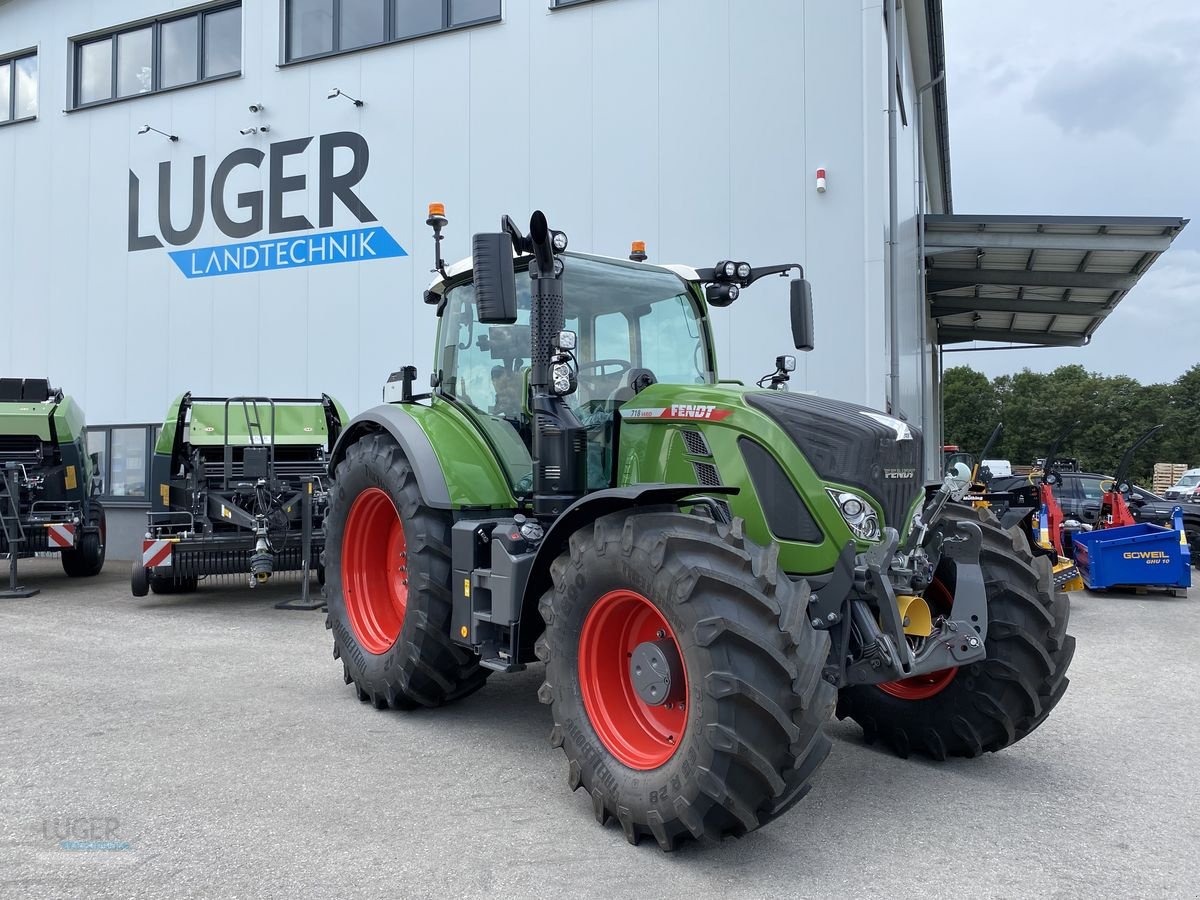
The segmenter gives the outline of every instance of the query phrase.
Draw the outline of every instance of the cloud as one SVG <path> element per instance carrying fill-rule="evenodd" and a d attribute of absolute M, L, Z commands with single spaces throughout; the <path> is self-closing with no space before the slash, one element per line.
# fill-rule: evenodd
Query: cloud
<path fill-rule="evenodd" d="M 1148 146 L 1159 142 L 1182 118 L 1196 90 L 1195 62 L 1182 53 L 1162 46 L 1154 56 L 1140 51 L 1087 60 L 1065 60 L 1057 62 L 1041 77 L 1031 96 L 1031 107 L 1047 116 L 1067 134 L 1090 136 L 1110 132 L 1127 133 Z"/>

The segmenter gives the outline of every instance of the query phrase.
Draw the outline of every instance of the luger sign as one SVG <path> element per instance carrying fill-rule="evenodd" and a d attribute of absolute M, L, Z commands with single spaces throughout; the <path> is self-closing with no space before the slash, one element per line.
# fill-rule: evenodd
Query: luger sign
<path fill-rule="evenodd" d="M 255 148 L 240 148 L 219 161 L 209 181 L 207 158 L 199 155 L 192 159 L 190 216 L 181 228 L 172 220 L 172 162 L 159 163 L 157 193 L 157 233 L 144 232 L 140 217 L 141 181 L 132 169 L 129 173 L 128 248 L 129 252 L 190 245 L 200 233 L 208 214 L 219 232 L 240 242 L 168 252 L 185 277 L 193 278 L 405 256 L 406 252 L 382 226 L 371 225 L 378 220 L 354 190 L 366 174 L 370 152 L 366 141 L 359 133 L 339 132 L 272 143 L 267 153 Z M 319 157 L 317 188 L 318 223 L 314 225 L 306 215 L 285 215 L 284 206 L 287 195 L 310 190 L 306 173 L 285 174 L 290 160 L 293 171 L 314 140 Z M 242 165 L 267 170 L 267 189 L 238 193 L 233 210 L 226 206 L 226 187 L 232 173 Z M 366 227 L 340 231 L 318 231 L 333 227 L 335 206 L 340 205 Z M 336 175 L 333 167 L 337 150 L 349 150 L 351 162 L 349 169 Z M 249 241 L 240 241 L 265 232 L 265 236 Z"/>

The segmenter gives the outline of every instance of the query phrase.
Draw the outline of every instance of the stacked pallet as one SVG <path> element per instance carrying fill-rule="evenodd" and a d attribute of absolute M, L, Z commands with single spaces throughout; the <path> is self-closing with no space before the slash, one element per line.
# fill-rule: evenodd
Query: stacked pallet
<path fill-rule="evenodd" d="M 1160 494 L 1175 484 L 1187 469 L 1187 464 L 1160 463 L 1154 464 L 1153 475 L 1153 493 Z"/>

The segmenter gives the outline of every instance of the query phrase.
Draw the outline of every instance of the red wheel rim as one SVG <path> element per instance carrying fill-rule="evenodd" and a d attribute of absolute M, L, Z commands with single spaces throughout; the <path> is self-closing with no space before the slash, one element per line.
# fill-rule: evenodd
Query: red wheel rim
<path fill-rule="evenodd" d="M 405 617 L 408 589 L 405 533 L 398 512 L 389 494 L 380 488 L 372 487 L 359 494 L 348 512 L 343 539 L 341 569 L 343 594 L 350 624 L 359 643 L 368 652 L 378 655 L 390 649 L 398 638 Z"/>
<path fill-rule="evenodd" d="M 626 590 L 616 590 L 603 595 L 590 610 L 584 622 L 579 641 L 579 674 L 584 705 L 590 722 L 604 746 L 623 764 L 636 770 L 650 770 L 665 764 L 679 748 L 686 726 L 687 681 L 684 673 L 683 701 L 656 706 L 648 705 L 638 696 L 631 679 L 629 668 L 634 649 L 641 643 L 669 639 L 682 660 L 679 644 L 673 630 L 656 606 L 641 594 Z"/>
<path fill-rule="evenodd" d="M 948 686 L 958 672 L 958 668 L 947 668 L 915 677 L 878 684 L 879 689 L 892 696 L 905 700 L 916 701 L 930 698 L 938 694 Z M 953 596 L 939 579 L 935 578 L 926 591 L 924 597 L 935 617 L 939 615 L 948 615 L 953 605 Z"/>

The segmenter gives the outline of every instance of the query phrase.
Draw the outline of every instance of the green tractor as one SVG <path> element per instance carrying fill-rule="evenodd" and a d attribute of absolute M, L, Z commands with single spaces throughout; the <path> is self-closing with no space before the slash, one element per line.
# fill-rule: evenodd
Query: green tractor
<path fill-rule="evenodd" d="M 338 402 L 323 394 L 318 398 L 205 397 L 185 393 L 173 401 L 159 435 L 151 465 L 151 502 L 141 556 L 132 563 L 131 586 L 132 595 L 190 593 L 203 577 L 245 575 L 251 588 L 267 582 L 276 571 L 299 571 L 306 577 L 310 561 L 323 584 L 324 570 L 316 563 L 324 543 L 323 524 L 327 497 L 324 480 L 329 454 L 348 416 Z"/>
<path fill-rule="evenodd" d="M 0 596 L 27 598 L 38 591 L 17 585 L 17 558 L 45 552 L 58 552 L 65 573 L 73 578 L 99 575 L 105 560 L 105 513 L 97 498 L 102 488 L 95 460 L 88 454 L 85 415 L 76 403 L 42 378 L 0 378 L 0 552 L 9 555 L 9 587 Z"/>
<path fill-rule="evenodd" d="M 923 486 L 921 434 L 906 423 L 862 406 L 719 380 L 708 307 L 728 305 L 759 278 L 801 270 L 794 264 L 758 268 L 733 260 L 702 270 L 567 253 L 567 238 L 535 212 L 526 236 L 505 216 L 500 233 L 474 235 L 472 260 L 446 267 L 441 258 L 443 210 L 431 209 L 439 276 L 424 296 L 440 318 L 431 394 L 415 395 L 413 366 L 398 375 L 398 398 L 351 420 L 333 452 L 326 546 L 328 623 L 347 684 L 378 709 L 436 707 L 479 690 L 489 675 L 545 664 L 539 698 L 552 712 L 551 742 L 567 756 L 569 787 L 586 791 L 598 822 L 616 818 L 630 843 L 649 836 L 667 851 L 690 839 L 746 834 L 781 815 L 805 795 L 831 744 L 822 728 L 835 710 L 902 755 L 973 756 L 1007 747 L 1036 729 L 1064 694 L 1075 640 L 1067 635 L 1068 601 L 1054 586 L 1048 562 L 986 512 L 949 501 L 966 493 L 968 479 Z M 812 348 L 811 294 L 802 272 L 791 283 L 792 332 L 797 349 Z"/>

